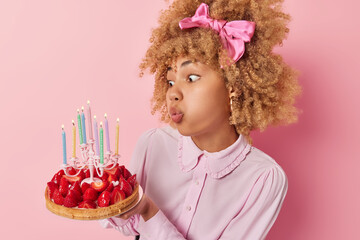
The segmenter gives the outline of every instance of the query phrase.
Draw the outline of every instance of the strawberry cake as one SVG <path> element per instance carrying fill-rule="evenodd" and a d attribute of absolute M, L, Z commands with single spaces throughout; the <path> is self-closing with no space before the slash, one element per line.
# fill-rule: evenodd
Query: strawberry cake
<path fill-rule="evenodd" d="M 141 197 L 139 192 L 140 187 L 136 180 L 136 174 L 132 175 L 124 166 L 119 166 L 117 163 L 112 169 L 108 170 L 105 169 L 101 177 L 97 175 L 95 170 L 94 172 L 95 176 L 94 181 L 89 184 L 84 179 L 90 177 L 90 171 L 86 168 L 82 169 L 76 176 L 77 170 L 71 167 L 67 168 L 67 176 L 63 169 L 55 174 L 50 182 L 48 182 L 45 192 L 46 206 L 50 211 L 58 215 L 72 219 L 87 220 L 94 220 L 107 218 L 121 214 L 127 211 L 136 205 Z"/>

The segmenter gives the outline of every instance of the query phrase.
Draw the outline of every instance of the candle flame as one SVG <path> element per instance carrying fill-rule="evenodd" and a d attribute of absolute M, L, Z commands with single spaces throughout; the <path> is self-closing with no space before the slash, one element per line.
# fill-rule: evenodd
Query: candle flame
<path fill-rule="evenodd" d="M 74 120 L 72 120 L 72 124 L 75 126 Z"/>
<path fill-rule="evenodd" d="M 102 120 L 100 123 L 100 127 L 102 127 Z"/>
<path fill-rule="evenodd" d="M 84 106 L 83 107 L 82 105 L 81 110 L 84 111 Z"/>
<path fill-rule="evenodd" d="M 96 120 L 96 115 L 94 115 L 94 119 Z"/>
<path fill-rule="evenodd" d="M 119 123 L 119 118 L 117 118 L 117 123 Z"/>
<path fill-rule="evenodd" d="M 88 99 L 87 102 L 88 106 L 90 103 L 90 101 Z"/>
<path fill-rule="evenodd" d="M 77 109 L 78 115 L 79 113 L 79 111 L 81 110 Z"/>
<path fill-rule="evenodd" d="M 62 130 L 64 130 L 64 124 L 61 125 Z"/>
<path fill-rule="evenodd" d="M 107 114 L 105 113 L 104 117 L 107 118 Z"/>

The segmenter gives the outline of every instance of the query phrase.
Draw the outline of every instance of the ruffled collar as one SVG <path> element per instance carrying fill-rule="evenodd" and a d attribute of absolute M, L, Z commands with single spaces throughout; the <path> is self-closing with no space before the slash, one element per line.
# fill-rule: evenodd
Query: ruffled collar
<path fill-rule="evenodd" d="M 251 150 L 251 145 L 247 143 L 246 139 L 240 134 L 236 142 L 227 148 L 218 152 L 214 152 L 210 153 L 205 150 L 201 150 L 196 146 L 191 137 L 185 136 L 180 135 L 178 143 L 178 162 L 182 171 L 188 172 L 196 167 L 201 157 L 204 156 L 205 162 L 205 167 L 207 174 L 214 178 L 221 178 L 233 171 L 244 160 L 246 156 Z"/>

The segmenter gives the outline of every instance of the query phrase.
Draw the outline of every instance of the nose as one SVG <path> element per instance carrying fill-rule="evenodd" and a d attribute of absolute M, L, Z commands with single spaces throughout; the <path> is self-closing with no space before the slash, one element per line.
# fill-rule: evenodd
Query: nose
<path fill-rule="evenodd" d="M 175 85 L 173 86 L 172 87 L 168 89 L 167 96 L 168 94 L 168 98 L 171 102 L 175 101 L 179 101 L 182 100 L 183 96 L 181 90 Z"/>

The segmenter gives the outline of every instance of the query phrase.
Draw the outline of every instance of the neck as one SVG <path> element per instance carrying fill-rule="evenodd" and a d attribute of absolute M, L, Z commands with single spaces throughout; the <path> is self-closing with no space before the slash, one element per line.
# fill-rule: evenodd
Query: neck
<path fill-rule="evenodd" d="M 233 144 L 238 139 L 239 135 L 236 131 L 235 127 L 233 125 L 229 125 L 229 127 L 220 130 L 220 129 L 215 130 L 207 133 L 194 136 L 191 137 L 193 141 L 199 149 L 204 150 L 208 152 L 217 152 L 225 149 Z"/>

